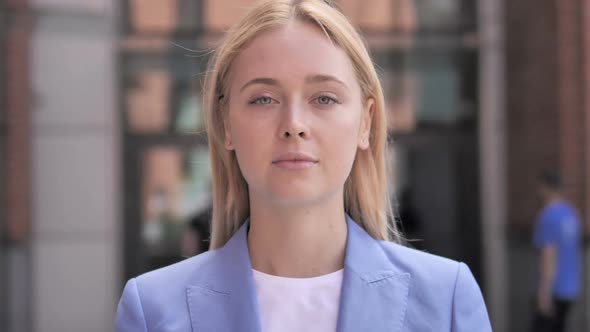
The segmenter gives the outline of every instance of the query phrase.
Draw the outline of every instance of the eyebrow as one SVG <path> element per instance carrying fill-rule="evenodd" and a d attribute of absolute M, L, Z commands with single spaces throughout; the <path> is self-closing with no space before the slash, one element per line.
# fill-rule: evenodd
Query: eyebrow
<path fill-rule="evenodd" d="M 278 80 L 270 78 L 266 78 L 262 77 L 260 78 L 256 78 L 249 81 L 245 84 L 244 84 L 240 90 L 240 92 L 241 92 L 249 86 L 251 85 L 258 84 L 269 85 L 278 86 L 279 84 Z"/>
<path fill-rule="evenodd" d="M 339 84 L 348 89 L 348 86 L 342 81 L 335 77 L 330 75 L 326 75 L 318 74 L 319 75 L 315 75 L 307 76 L 305 79 L 305 83 L 317 83 L 330 82 L 334 82 Z"/>
<path fill-rule="evenodd" d="M 349 89 L 347 85 L 342 81 L 333 76 L 329 75 L 318 74 L 316 75 L 312 75 L 306 76 L 305 80 L 304 80 L 306 84 L 313 83 L 334 82 L 339 84 L 348 89 Z M 280 85 L 278 80 L 272 78 L 262 77 L 258 77 L 260 78 L 255 78 L 251 80 L 246 83 L 241 87 L 240 92 L 241 92 L 249 86 L 252 85 L 259 84 L 275 86 L 279 86 Z"/>

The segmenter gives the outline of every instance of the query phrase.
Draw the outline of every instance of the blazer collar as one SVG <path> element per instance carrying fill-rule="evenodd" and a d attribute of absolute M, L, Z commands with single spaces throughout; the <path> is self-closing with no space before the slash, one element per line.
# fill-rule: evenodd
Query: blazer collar
<path fill-rule="evenodd" d="M 203 258 L 205 262 L 195 272 L 192 282 L 187 288 L 187 296 L 192 328 L 193 332 L 208 331 L 231 332 L 229 331 L 261 332 L 256 291 L 247 241 L 247 234 L 249 226 L 249 220 L 247 220 L 222 248 L 205 254 Z"/>
<path fill-rule="evenodd" d="M 403 327 L 411 278 L 410 274 L 399 270 L 391 262 L 379 241 L 374 239 L 347 214 L 348 235 L 345 259 L 345 264 L 337 331 L 341 332 L 364 331 L 401 331 Z"/>
<path fill-rule="evenodd" d="M 379 242 L 370 237 L 353 219 L 346 215 L 348 233 L 344 272 L 338 321 L 338 332 L 367 331 L 401 331 L 403 325 L 410 282 L 410 275 L 398 270 L 387 257 Z M 260 326 L 257 296 L 247 242 L 247 234 L 250 222 L 246 220 L 224 247 L 203 257 L 204 265 L 197 269 L 191 283 L 187 288 L 187 298 L 193 331 L 231 331 L 260 332 Z"/>

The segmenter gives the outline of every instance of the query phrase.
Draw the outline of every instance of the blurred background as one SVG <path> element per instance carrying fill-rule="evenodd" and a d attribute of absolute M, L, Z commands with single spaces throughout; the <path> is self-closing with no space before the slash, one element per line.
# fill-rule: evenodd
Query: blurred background
<path fill-rule="evenodd" d="M 229 25 L 244 13 L 251 0 L 0 0 L 0 331 L 111 331 L 121 289 L 128 278 L 201 252 L 207 247 L 210 172 L 207 147 L 200 114 L 203 74 L 211 52 Z M 535 176 L 544 169 L 557 169 L 563 174 L 566 196 L 579 210 L 587 234 L 590 227 L 590 0 L 342 0 L 335 2 L 361 30 L 377 63 L 385 91 L 395 172 L 392 184 L 398 196 L 395 206 L 415 247 L 468 263 L 483 290 L 495 331 L 526 331 L 531 316 L 536 274 L 536 255 L 530 237 L 539 208 Z M 584 290 L 569 320 L 569 331 L 589 331 L 588 263 L 584 268 Z"/>

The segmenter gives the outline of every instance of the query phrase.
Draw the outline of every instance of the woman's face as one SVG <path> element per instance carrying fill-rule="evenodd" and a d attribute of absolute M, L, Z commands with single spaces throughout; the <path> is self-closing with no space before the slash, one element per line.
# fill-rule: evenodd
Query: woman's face
<path fill-rule="evenodd" d="M 235 151 L 240 169 L 249 186 L 250 200 L 259 199 L 271 204 L 294 207 L 314 204 L 331 199 L 342 199 L 344 184 L 351 170 L 357 149 L 367 149 L 373 105 L 372 100 L 362 100 L 360 87 L 351 62 L 345 52 L 330 41 L 319 28 L 309 24 L 295 21 L 279 29 L 266 32 L 254 39 L 235 59 L 230 70 L 228 107 L 229 113 L 226 122 L 225 148 Z"/>

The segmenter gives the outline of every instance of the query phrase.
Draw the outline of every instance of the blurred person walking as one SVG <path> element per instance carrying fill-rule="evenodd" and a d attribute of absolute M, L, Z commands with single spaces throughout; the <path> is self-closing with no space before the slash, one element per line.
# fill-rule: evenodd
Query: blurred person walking
<path fill-rule="evenodd" d="M 580 291 L 581 253 L 581 236 L 579 215 L 571 204 L 565 200 L 562 191 L 562 183 L 560 175 L 556 172 L 545 172 L 539 176 L 539 193 L 543 206 L 535 226 L 533 242 L 535 247 L 539 252 L 539 274 L 535 305 L 535 312 L 532 325 L 532 332 L 551 331 L 564 331 L 568 314 Z"/>

